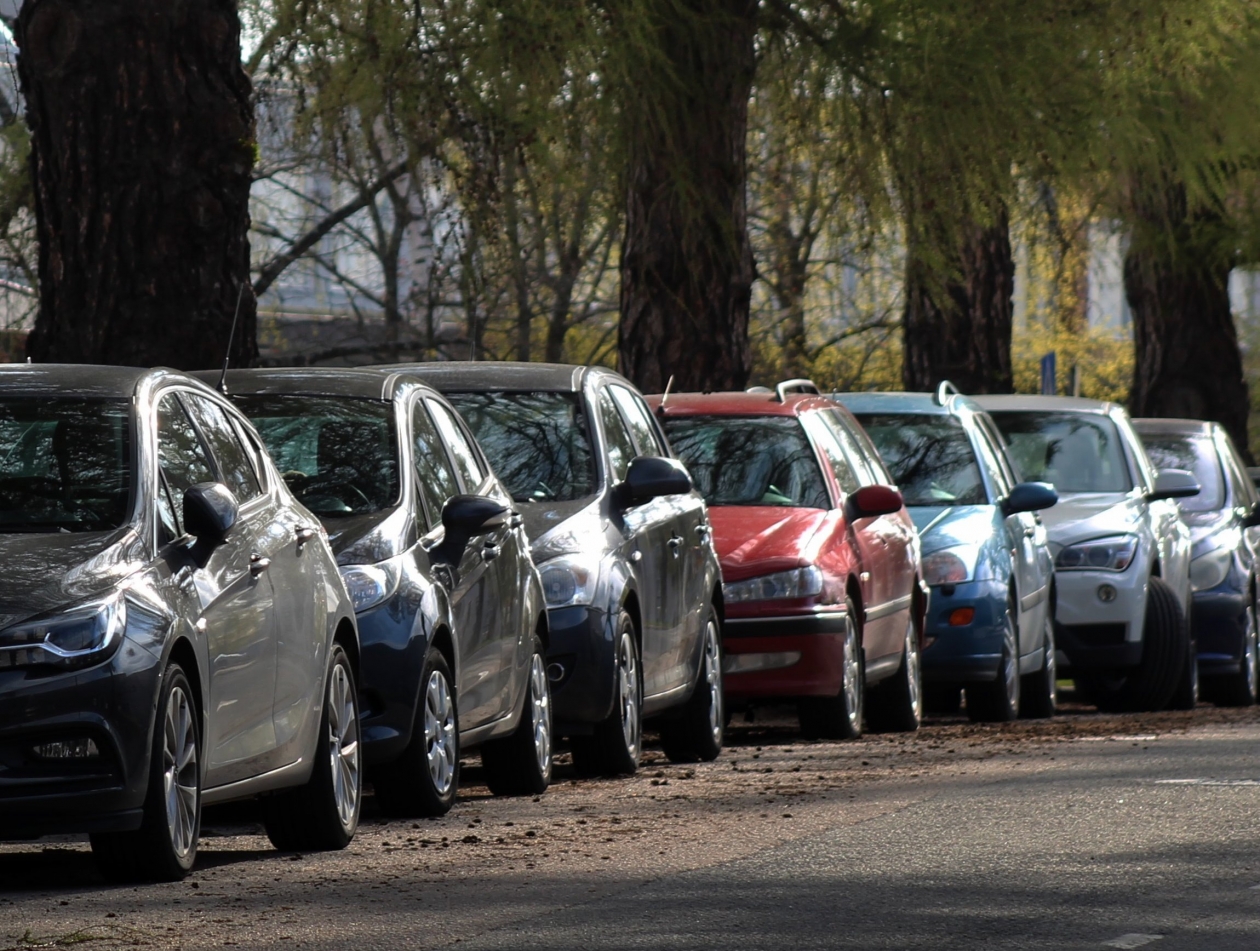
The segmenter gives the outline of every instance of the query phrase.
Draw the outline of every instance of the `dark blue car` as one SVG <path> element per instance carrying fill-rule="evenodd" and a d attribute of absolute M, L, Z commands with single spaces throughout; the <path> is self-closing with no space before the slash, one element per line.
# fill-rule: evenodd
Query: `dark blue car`
<path fill-rule="evenodd" d="M 932 591 L 922 662 L 928 708 L 943 712 L 959 709 L 960 688 L 965 691 L 967 712 L 973 720 L 1004 721 L 1020 716 L 1051 717 L 1057 702 L 1053 618 L 1053 568 L 1044 528 L 1035 513 L 1058 501 L 1052 486 L 1022 482 L 991 419 L 972 401 L 955 393 L 946 383 L 938 393 L 857 393 L 836 395 L 865 428 L 899 486 L 920 535 L 924 579 Z"/>

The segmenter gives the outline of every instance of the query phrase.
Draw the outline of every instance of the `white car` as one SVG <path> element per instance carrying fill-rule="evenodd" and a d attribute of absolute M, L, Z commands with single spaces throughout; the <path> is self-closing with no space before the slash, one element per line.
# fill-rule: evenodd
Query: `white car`
<path fill-rule="evenodd" d="M 1191 472 L 1154 469 L 1122 406 L 1107 402 L 1054 396 L 993 396 L 976 398 L 996 422 L 1025 478 L 1055 484 L 1060 504 L 1042 513 L 1055 566 L 1057 643 L 1062 667 L 1067 667 L 1084 695 L 1104 709 L 1148 710 L 1192 707 L 1198 698 L 1197 665 L 1187 622 L 1190 604 L 1190 533 L 1173 500 L 1198 494 L 1199 486 Z"/>

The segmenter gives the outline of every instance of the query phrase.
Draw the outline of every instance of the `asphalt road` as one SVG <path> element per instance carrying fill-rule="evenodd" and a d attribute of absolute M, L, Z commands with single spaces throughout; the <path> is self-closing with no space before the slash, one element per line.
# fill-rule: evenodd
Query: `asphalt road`
<path fill-rule="evenodd" d="M 636 779 L 581 783 L 566 776 L 541 800 L 492 800 L 473 784 L 451 817 L 436 822 L 402 823 L 369 818 L 349 851 L 300 857 L 272 852 L 242 810 L 214 815 L 197 872 L 184 884 L 138 888 L 109 888 L 98 879 L 83 845 L 67 842 L 0 846 L 0 946 L 190 947 L 550 949 L 1056 948 L 1257 949 L 1260 935 L 1260 716 L 1203 709 L 1195 713 L 1146 718 L 1078 715 L 1050 724 L 997 729 L 942 722 L 911 738 L 886 735 L 848 744 L 802 743 L 785 727 L 757 725 L 736 729 L 733 746 L 717 763 L 700 767 L 668 767 L 657 755 Z"/>

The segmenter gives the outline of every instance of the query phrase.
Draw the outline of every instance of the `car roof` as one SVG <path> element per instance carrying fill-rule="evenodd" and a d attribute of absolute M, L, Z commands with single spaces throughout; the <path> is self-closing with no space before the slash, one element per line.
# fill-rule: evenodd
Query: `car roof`
<path fill-rule="evenodd" d="M 413 374 L 439 391 L 487 392 L 492 391 L 527 391 L 580 392 L 587 381 L 594 377 L 606 377 L 632 387 L 624 377 L 604 367 L 510 361 L 448 361 L 389 365 L 385 368 Z"/>
<path fill-rule="evenodd" d="M 130 398 L 146 384 L 154 384 L 168 378 L 186 381 L 189 375 L 173 369 L 67 364 L 0 364 L 0 392 L 30 393 L 48 396 L 74 396 L 104 398 Z"/>
<path fill-rule="evenodd" d="M 1078 397 L 1014 394 L 1012 395 L 988 395 L 970 397 L 974 402 L 989 413 L 1019 411 L 1027 412 L 1032 411 L 1106 414 L 1119 407 L 1116 403 Z"/>
<path fill-rule="evenodd" d="M 979 404 L 969 397 L 962 395 L 949 395 L 942 404 L 938 402 L 935 394 L 915 392 L 844 392 L 831 394 L 830 398 L 839 402 L 855 414 L 884 413 L 889 414 L 952 415 L 960 411 L 983 412 Z"/>
<path fill-rule="evenodd" d="M 250 394 L 259 395 L 304 395 L 383 400 L 388 401 L 394 397 L 399 383 L 406 382 L 422 384 L 420 379 L 409 379 L 405 374 L 386 368 L 272 368 L 229 370 L 225 379 L 228 395 Z M 196 374 L 203 382 L 217 383 L 220 371 L 203 371 Z"/>
<path fill-rule="evenodd" d="M 1159 433 L 1193 435 L 1211 435 L 1216 423 L 1199 420 L 1158 418 L 1137 418 L 1132 420 L 1135 429 L 1140 433 L 1154 434 Z"/>
<path fill-rule="evenodd" d="M 781 402 L 773 392 L 746 392 L 737 391 L 712 393 L 671 393 L 661 409 L 661 395 L 648 396 L 648 403 L 661 415 L 668 417 L 695 416 L 795 416 L 810 409 L 836 409 L 834 401 L 815 395 L 788 395 Z"/>

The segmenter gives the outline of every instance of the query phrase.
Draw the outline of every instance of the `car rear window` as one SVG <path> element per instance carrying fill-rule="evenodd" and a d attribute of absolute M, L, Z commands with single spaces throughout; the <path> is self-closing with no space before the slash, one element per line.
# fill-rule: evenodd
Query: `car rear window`
<path fill-rule="evenodd" d="M 1201 487 L 1200 495 L 1178 500 L 1180 510 L 1188 512 L 1206 512 L 1219 510 L 1225 506 L 1225 489 L 1224 476 L 1214 443 L 1210 436 L 1172 433 L 1139 433 L 1148 455 L 1156 469 L 1174 468 L 1193 472 Z"/>
<path fill-rule="evenodd" d="M 861 414 L 856 417 L 873 441 L 901 492 L 907 506 L 930 506 L 987 504 L 989 500 L 973 446 L 960 421 L 955 417 L 943 414 Z"/>
<path fill-rule="evenodd" d="M 725 506 L 777 506 L 827 509 L 830 505 L 827 488 L 814 451 L 798 419 L 791 417 L 674 417 L 663 421 L 667 436 L 676 454 L 687 466 L 697 487 L 709 504 Z"/>
<path fill-rule="evenodd" d="M 129 400 L 53 398 L 0 398 L 0 516 L 0 533 L 103 531 L 121 527 L 126 521 L 131 481 L 131 448 Z"/>
<path fill-rule="evenodd" d="M 241 395 L 233 398 L 243 412 L 252 420 L 275 463 L 295 496 L 316 515 L 333 518 L 375 513 L 399 504 L 400 496 L 398 441 L 392 404 L 385 401 L 337 397 L 294 395 Z"/>
<path fill-rule="evenodd" d="M 1120 434 L 1114 422 L 1107 416 L 1088 413 L 1025 411 L 1006 411 L 989 413 L 1007 441 L 1010 452 L 1025 480 L 1051 482 L 1060 493 L 1123 493 L 1134 489 L 1133 478 L 1124 456 Z"/>
<path fill-rule="evenodd" d="M 537 391 L 533 392 L 485 392 L 445 394 L 466 421 L 501 480 L 516 502 L 574 501 L 594 495 L 597 484 L 588 426 L 578 394 L 563 392 Z"/>

